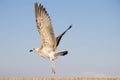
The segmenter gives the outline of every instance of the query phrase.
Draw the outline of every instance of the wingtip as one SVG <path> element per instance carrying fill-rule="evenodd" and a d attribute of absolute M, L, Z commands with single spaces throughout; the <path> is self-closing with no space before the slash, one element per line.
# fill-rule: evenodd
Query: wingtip
<path fill-rule="evenodd" d="M 33 3 L 36 4 L 37 4 L 37 2 Z"/>
<path fill-rule="evenodd" d="M 72 28 L 72 23 L 68 28 L 67 30 L 70 30 L 68 29 Z"/>
<path fill-rule="evenodd" d="M 43 8 L 43 5 L 40 3 L 39 5 L 36 1 L 34 4 L 35 8 Z"/>
<path fill-rule="evenodd" d="M 38 3 L 36 2 L 35 1 L 34 6 L 38 6 Z"/>
<path fill-rule="evenodd" d="M 71 24 L 69 28 L 72 28 L 72 24 Z"/>

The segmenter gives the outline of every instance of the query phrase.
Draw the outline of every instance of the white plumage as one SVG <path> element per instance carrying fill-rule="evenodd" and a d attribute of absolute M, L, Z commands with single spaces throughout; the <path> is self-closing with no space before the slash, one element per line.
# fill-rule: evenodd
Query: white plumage
<path fill-rule="evenodd" d="M 37 28 L 40 35 L 42 46 L 41 44 L 41 48 L 34 48 L 31 50 L 30 51 L 30 52 L 34 51 L 36 52 L 44 58 L 48 58 L 52 63 L 52 71 L 55 75 L 56 71 L 55 69 L 54 60 L 59 56 L 63 56 L 67 54 L 69 52 L 67 51 L 57 52 L 56 49 L 59 44 L 60 41 L 62 37 L 67 31 L 68 30 L 72 27 L 70 24 L 69 28 L 66 29 L 62 34 L 57 37 L 55 37 L 51 22 L 51 20 L 47 12 L 43 6 L 43 5 L 35 3 L 34 8 L 35 6 L 35 13 Z"/>

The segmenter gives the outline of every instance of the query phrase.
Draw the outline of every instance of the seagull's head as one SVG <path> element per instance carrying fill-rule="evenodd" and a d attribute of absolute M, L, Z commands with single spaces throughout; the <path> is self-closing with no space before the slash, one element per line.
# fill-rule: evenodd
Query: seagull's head
<path fill-rule="evenodd" d="M 30 50 L 28 51 L 30 52 L 34 52 L 32 51 L 39 52 L 40 50 L 40 48 L 34 48 Z"/>

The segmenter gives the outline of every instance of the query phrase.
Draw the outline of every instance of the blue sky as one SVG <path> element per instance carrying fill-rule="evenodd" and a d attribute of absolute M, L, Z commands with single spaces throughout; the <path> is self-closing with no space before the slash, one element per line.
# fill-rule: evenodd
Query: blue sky
<path fill-rule="evenodd" d="M 120 77 L 120 1 L 118 0 L 62 0 L 58 1 L 54 0 L 50 1 L 40 0 L 0 0 L 0 77 L 55 77 L 87 77 L 91 76 L 98 77 L 109 77 Z M 35 20 L 34 11 L 34 4 L 35 2 L 42 3 L 46 9 L 49 14 L 50 15 L 56 36 L 63 32 L 68 26 L 72 24 L 73 26 L 71 30 L 67 32 L 63 38 L 62 39 L 57 51 L 68 50 L 69 54 L 64 57 L 59 57 L 56 61 L 57 74 L 55 75 L 51 74 L 51 65 L 49 60 L 44 59 L 37 54 L 35 53 L 29 53 L 29 50 L 35 47 L 40 47 L 41 45 L 39 35 L 37 31 Z"/>

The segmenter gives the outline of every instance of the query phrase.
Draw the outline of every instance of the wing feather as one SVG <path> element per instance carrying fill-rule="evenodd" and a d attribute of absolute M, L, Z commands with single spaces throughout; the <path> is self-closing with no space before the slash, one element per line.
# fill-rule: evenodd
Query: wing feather
<path fill-rule="evenodd" d="M 37 28 L 41 38 L 42 46 L 42 47 L 46 47 L 54 50 L 56 46 L 56 41 L 53 29 L 52 27 L 50 18 L 47 12 L 43 6 L 43 5 L 40 4 L 39 7 L 37 3 L 35 3 L 35 13 Z"/>

